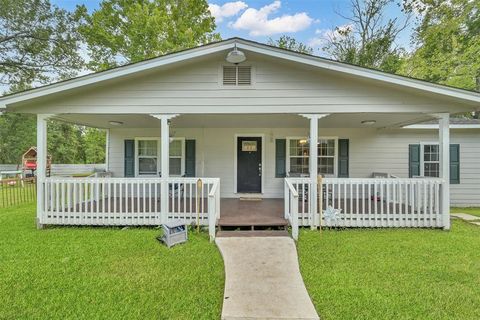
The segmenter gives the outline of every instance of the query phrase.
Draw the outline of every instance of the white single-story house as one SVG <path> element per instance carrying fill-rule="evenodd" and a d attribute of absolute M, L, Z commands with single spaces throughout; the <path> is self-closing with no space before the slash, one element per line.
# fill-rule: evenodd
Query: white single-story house
<path fill-rule="evenodd" d="M 315 227 L 326 225 L 353 227 L 450 227 L 449 205 L 478 205 L 480 196 L 479 124 L 450 125 L 450 115 L 480 110 L 480 94 L 294 52 L 238 38 L 233 38 L 203 46 L 22 92 L 0 98 L 0 109 L 9 112 L 37 114 L 38 182 L 37 224 L 86 225 L 156 225 L 176 218 L 209 225 L 211 236 L 215 236 L 215 226 L 258 225 L 275 225 L 288 221 L 296 238 L 299 225 Z M 46 121 L 50 118 L 78 124 L 107 129 L 107 174 L 94 178 L 75 178 L 47 177 L 45 173 Z M 434 119 L 435 123 L 419 124 Z M 322 212 L 331 207 L 326 216 Z"/>

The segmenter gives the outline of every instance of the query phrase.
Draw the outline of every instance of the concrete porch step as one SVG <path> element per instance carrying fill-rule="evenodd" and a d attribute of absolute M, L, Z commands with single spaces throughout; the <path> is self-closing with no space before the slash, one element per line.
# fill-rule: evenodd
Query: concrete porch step
<path fill-rule="evenodd" d="M 219 237 L 288 237 L 290 236 L 287 230 L 256 230 L 254 231 L 218 231 L 216 236 Z"/>

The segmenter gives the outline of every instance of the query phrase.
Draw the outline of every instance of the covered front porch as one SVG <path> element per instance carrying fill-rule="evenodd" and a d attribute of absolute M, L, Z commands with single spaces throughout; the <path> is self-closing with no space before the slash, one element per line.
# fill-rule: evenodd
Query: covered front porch
<path fill-rule="evenodd" d="M 66 121 L 78 116 L 77 122 L 108 128 L 107 172 L 97 177 L 77 178 L 46 177 L 41 162 L 46 152 L 46 116 L 38 115 L 39 175 L 39 224 L 92 225 L 156 225 L 177 219 L 196 224 L 208 225 L 213 239 L 216 226 L 284 226 L 288 223 L 292 228 L 292 236 L 298 237 L 298 226 L 387 227 L 430 227 L 449 228 L 448 210 L 448 185 L 449 159 L 449 114 L 428 115 L 441 119 L 438 133 L 439 177 L 404 178 L 389 173 L 395 172 L 391 164 L 377 161 L 364 149 L 373 148 L 369 143 L 379 145 L 392 136 L 389 127 L 399 131 L 400 126 L 427 117 L 416 113 L 390 114 L 358 114 L 194 115 L 154 114 L 150 115 L 59 115 L 54 117 Z M 330 207 L 339 210 L 339 215 L 333 219 L 323 216 L 323 211 Z M 372 162 L 361 167 L 357 164 L 367 160 Z M 187 150 L 187 140 L 193 145 L 193 149 Z M 365 145 L 357 152 L 356 145 Z M 319 172 L 311 177 L 308 172 Z M 369 125 L 363 119 L 371 119 Z M 378 174 L 378 169 L 386 172 Z"/>

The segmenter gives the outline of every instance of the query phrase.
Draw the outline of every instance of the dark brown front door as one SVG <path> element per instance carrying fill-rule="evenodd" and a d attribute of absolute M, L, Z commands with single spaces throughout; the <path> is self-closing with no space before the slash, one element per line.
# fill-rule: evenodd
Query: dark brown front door
<path fill-rule="evenodd" d="M 261 191 L 262 156 L 262 141 L 261 137 L 237 137 L 237 193 L 260 193 Z"/>

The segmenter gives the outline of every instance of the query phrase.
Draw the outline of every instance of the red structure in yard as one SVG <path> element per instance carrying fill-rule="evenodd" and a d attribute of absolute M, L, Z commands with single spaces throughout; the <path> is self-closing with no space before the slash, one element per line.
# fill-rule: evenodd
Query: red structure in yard
<path fill-rule="evenodd" d="M 34 176 L 37 168 L 37 148 L 35 147 L 30 147 L 22 156 L 22 168 L 25 177 L 32 176 Z M 51 168 L 51 155 L 47 154 L 47 166 L 46 170 L 47 176 L 50 176 Z"/>

